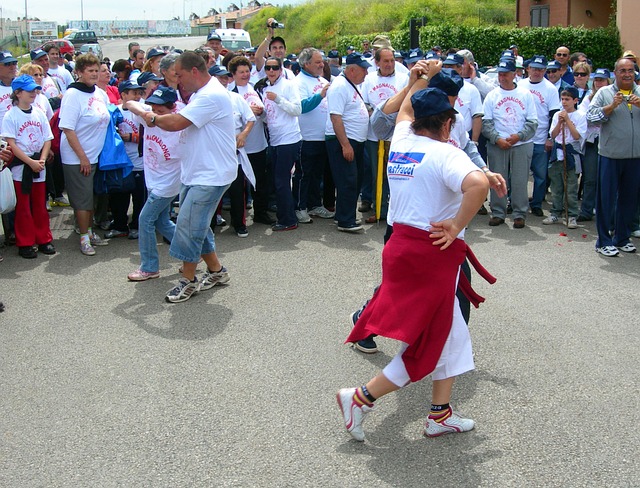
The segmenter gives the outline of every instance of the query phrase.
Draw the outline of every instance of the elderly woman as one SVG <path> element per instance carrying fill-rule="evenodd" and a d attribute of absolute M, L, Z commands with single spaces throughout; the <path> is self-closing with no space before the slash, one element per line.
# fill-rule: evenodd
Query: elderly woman
<path fill-rule="evenodd" d="M 84 54 L 76 58 L 76 71 L 78 81 L 70 85 L 62 100 L 59 126 L 62 131 L 60 150 L 66 186 L 71 205 L 73 207 L 80 234 L 80 250 L 85 255 L 95 255 L 95 246 L 108 244 L 98 237 L 91 227 L 93 216 L 93 179 L 97 166 L 99 156 L 103 148 L 110 118 L 107 106 L 109 102 L 106 93 L 96 86 L 99 78 L 100 62 L 94 54 Z"/>
<path fill-rule="evenodd" d="M 474 421 L 454 413 L 449 404 L 454 377 L 474 368 L 470 337 L 455 295 L 457 281 L 476 303 L 482 298 L 473 294 L 468 282 L 459 272 L 466 255 L 486 279 L 493 280 L 479 265 L 463 240 L 464 230 L 484 200 L 489 187 L 487 179 L 465 153 L 447 143 L 457 116 L 446 94 L 438 88 L 425 88 L 427 82 L 419 79 L 411 88 L 401 105 L 390 150 L 390 160 L 387 168 L 391 198 L 388 216 L 394 231 L 383 251 L 383 282 L 360 316 L 347 340 L 354 343 L 374 333 L 400 341 L 400 351 L 382 371 L 363 386 L 339 390 L 337 397 L 347 430 L 356 440 L 365 441 L 362 426 L 364 415 L 373 409 L 376 399 L 431 374 L 433 379 L 432 407 L 424 429 L 425 435 L 431 437 L 474 429 Z"/>
<path fill-rule="evenodd" d="M 176 103 L 178 111 L 185 106 L 188 102 L 191 94 L 179 83 L 178 77 L 175 68 L 175 63 L 179 56 L 179 53 L 169 53 L 160 60 L 159 68 L 160 74 L 164 79 L 159 85 L 173 88 L 177 92 L 178 98 Z"/>

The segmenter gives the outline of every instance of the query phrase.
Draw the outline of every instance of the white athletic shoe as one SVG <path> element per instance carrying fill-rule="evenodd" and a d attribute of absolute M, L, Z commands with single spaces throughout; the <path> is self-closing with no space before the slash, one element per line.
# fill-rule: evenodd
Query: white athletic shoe
<path fill-rule="evenodd" d="M 436 437 L 451 433 L 458 433 L 472 430 L 475 426 L 475 422 L 471 419 L 464 418 L 455 412 L 452 412 L 452 415 L 444 421 L 439 423 L 430 418 L 427 418 L 424 431 L 424 435 L 428 437 Z"/>
<path fill-rule="evenodd" d="M 343 415 L 345 426 L 347 430 L 355 440 L 362 442 L 366 439 L 362 428 L 362 425 L 365 415 L 372 410 L 372 407 L 358 405 L 353 399 L 356 389 L 357 388 L 350 388 L 346 389 L 342 389 L 337 393 L 336 398 Z"/>

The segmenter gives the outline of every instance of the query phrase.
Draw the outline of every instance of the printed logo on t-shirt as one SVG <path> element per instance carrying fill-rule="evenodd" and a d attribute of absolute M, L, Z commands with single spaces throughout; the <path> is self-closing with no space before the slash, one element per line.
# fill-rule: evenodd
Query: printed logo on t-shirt
<path fill-rule="evenodd" d="M 406 153 L 396 152 L 391 152 L 389 155 L 389 159 L 387 167 L 387 174 L 389 179 L 393 179 L 400 180 L 409 178 L 413 178 L 413 174 L 416 166 L 420 164 L 426 153 L 416 152 L 410 152 Z"/>

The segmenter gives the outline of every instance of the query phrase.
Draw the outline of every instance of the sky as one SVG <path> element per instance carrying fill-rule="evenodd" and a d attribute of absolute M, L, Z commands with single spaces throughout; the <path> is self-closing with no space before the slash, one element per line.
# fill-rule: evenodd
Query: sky
<path fill-rule="evenodd" d="M 213 7 L 219 11 L 227 8 L 231 1 L 212 0 L 159 0 L 135 2 L 128 0 L 76 0 L 64 1 L 64 9 L 59 2 L 48 0 L 26 0 L 28 18 L 36 17 L 43 21 L 56 21 L 60 24 L 65 24 L 70 20 L 81 20 L 81 6 L 84 13 L 84 20 L 166 20 L 175 17 L 183 18 L 183 8 L 187 18 L 193 12 L 202 17 Z M 15 21 L 17 17 L 24 17 L 24 2 L 16 1 L 7 6 L 8 2 L 3 2 L 1 16 Z M 300 4 L 306 0 L 272 1 L 273 4 Z M 236 5 L 240 6 L 240 2 L 235 0 Z"/>

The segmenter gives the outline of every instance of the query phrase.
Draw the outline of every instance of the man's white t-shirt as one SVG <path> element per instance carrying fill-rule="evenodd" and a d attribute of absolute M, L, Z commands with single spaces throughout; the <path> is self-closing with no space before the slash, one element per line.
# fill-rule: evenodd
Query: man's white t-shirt
<path fill-rule="evenodd" d="M 302 113 L 299 117 L 299 122 L 301 134 L 304 141 L 325 141 L 325 136 L 324 132 L 328 115 L 327 100 L 325 96 L 318 106 L 306 113 Z M 328 81 L 321 77 L 310 76 L 304 72 L 300 72 L 295 81 L 301 100 L 305 100 L 317 94 L 321 93 L 322 89 L 328 84 Z"/>
<path fill-rule="evenodd" d="M 267 141 L 266 139 L 263 120 L 265 115 L 264 112 L 261 116 L 257 117 L 253 128 L 247 137 L 245 144 L 245 148 L 248 154 L 252 154 L 260 152 L 267 148 Z M 264 105 L 260 97 L 250 84 L 243 86 L 234 86 L 238 94 L 242 95 L 244 99 L 250 107 L 252 106 L 261 107 L 264 111 Z"/>
<path fill-rule="evenodd" d="M 54 138 L 46 115 L 40 109 L 32 106 L 30 114 L 26 113 L 17 107 L 14 106 L 6 115 L 3 120 L 1 130 L 2 137 L 7 137 L 15 139 L 16 144 L 27 156 L 31 156 L 35 153 L 41 151 L 45 142 Z M 11 168 L 12 175 L 14 181 L 22 181 L 22 174 L 25 169 L 25 165 L 19 165 Z M 38 173 L 38 177 L 33 179 L 34 182 L 44 182 L 46 179 L 46 168 Z"/>
<path fill-rule="evenodd" d="M 377 70 L 368 74 L 361 86 L 361 93 L 364 101 L 372 107 L 376 107 L 382 102 L 390 98 L 395 95 L 405 87 L 408 82 L 408 75 L 396 71 L 390 76 L 381 76 Z M 372 141 L 378 141 L 378 140 L 371 126 L 368 127 L 367 140 Z"/>
<path fill-rule="evenodd" d="M 11 86 L 5 86 L 0 84 L 0 125 L 4 117 L 8 111 L 12 108 L 12 104 L 11 95 L 13 91 Z"/>
<path fill-rule="evenodd" d="M 59 66 L 56 68 L 49 68 L 47 72 L 49 76 L 56 80 L 60 89 L 60 91 L 63 95 L 65 93 L 70 84 L 74 82 L 74 80 L 69 71 L 63 66 Z"/>
<path fill-rule="evenodd" d="M 44 112 L 48 120 L 52 119 L 53 111 L 51 105 L 45 95 L 41 93 L 38 93 L 35 100 L 33 104 L 35 106 Z"/>
<path fill-rule="evenodd" d="M 387 222 L 391 224 L 399 223 L 425 230 L 431 229 L 431 223 L 453 218 L 458 212 L 462 199 L 461 185 L 465 177 L 470 173 L 479 170 L 464 152 L 450 144 L 414 134 L 409 121 L 398 122 L 391 143 L 387 173 L 391 195 Z M 463 238 L 463 231 L 459 237 Z"/>
<path fill-rule="evenodd" d="M 511 134 L 516 134 L 524 128 L 526 120 L 537 120 L 537 114 L 534 100 L 532 95 L 529 90 L 517 86 L 512 90 L 505 90 L 500 87 L 495 88 L 486 96 L 484 104 L 484 114 L 483 119 L 493 120 L 495 129 L 498 133 L 500 138 L 508 138 Z M 520 141 L 513 145 L 516 146 L 521 145 L 531 141 Z"/>
<path fill-rule="evenodd" d="M 561 106 L 559 95 L 557 90 L 551 82 L 544 77 L 540 83 L 532 83 L 528 77 L 517 84 L 520 87 L 531 91 L 536 108 L 538 124 L 533 140 L 534 144 L 545 144 L 549 136 L 549 111 L 560 110 Z"/>
<path fill-rule="evenodd" d="M 236 143 L 231 100 L 229 92 L 221 85 L 215 77 L 211 77 L 210 81 L 192 95 L 188 104 L 179 113 L 193 124 L 183 130 L 181 139 L 183 160 L 181 180 L 184 185 L 224 186 L 233 182 L 237 175 Z"/>
<path fill-rule="evenodd" d="M 362 98 L 346 78 L 345 76 L 341 75 L 335 78 L 327 92 L 327 99 L 329 114 L 341 115 L 347 137 L 358 142 L 364 142 L 367 137 L 369 122 L 369 115 L 365 104 Z M 336 135 L 329 115 L 327 119 L 325 131 L 325 135 Z"/>
<path fill-rule="evenodd" d="M 474 116 L 483 116 L 483 107 L 480 94 L 477 88 L 466 81 L 465 81 L 459 93 L 455 103 L 455 108 L 459 113 L 463 115 L 465 125 L 464 127 L 466 131 L 471 131 Z"/>
<path fill-rule="evenodd" d="M 91 165 L 97 163 L 104 144 L 110 118 L 107 106 L 109 102 L 107 94 L 96 86 L 94 93 L 86 93 L 74 88 L 69 89 L 62 99 L 59 125 L 60 129 L 69 129 L 74 130 L 83 149 Z M 66 135 L 63 130 L 60 145 L 61 159 L 63 164 L 72 165 L 80 165 L 80 160 L 69 144 Z"/>

